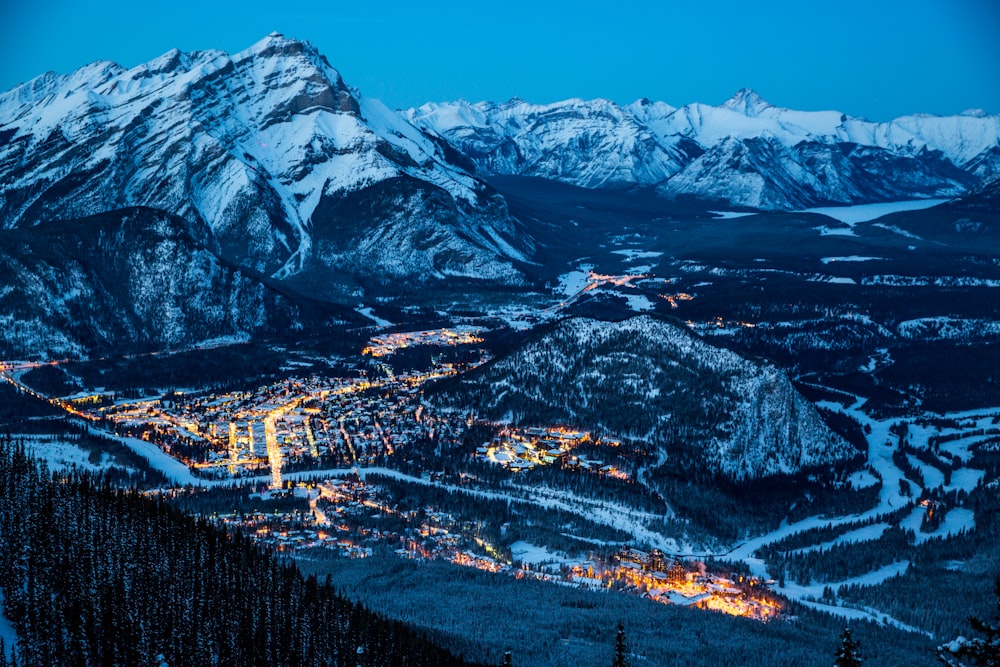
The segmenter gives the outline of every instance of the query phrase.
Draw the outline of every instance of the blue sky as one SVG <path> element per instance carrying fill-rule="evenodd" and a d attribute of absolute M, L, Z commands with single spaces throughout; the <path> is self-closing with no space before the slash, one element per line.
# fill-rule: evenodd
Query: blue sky
<path fill-rule="evenodd" d="M 109 59 L 131 68 L 172 48 L 242 50 L 273 30 L 314 43 L 351 84 L 397 108 L 434 100 L 505 100 L 515 95 L 539 103 L 574 97 L 604 97 L 624 104 L 643 97 L 679 105 L 696 101 L 719 104 L 741 87 L 752 87 L 773 104 L 800 109 L 834 109 L 879 121 L 914 112 L 950 114 L 974 107 L 1000 114 L 1000 2 L 996 0 L 786 0 L 672 1 L 511 0 L 502 3 L 421 1 L 352 2 L 299 0 L 172 0 L 168 2 L 37 0 L 0 2 L 0 91 L 48 70 L 65 73 L 97 59 Z"/>

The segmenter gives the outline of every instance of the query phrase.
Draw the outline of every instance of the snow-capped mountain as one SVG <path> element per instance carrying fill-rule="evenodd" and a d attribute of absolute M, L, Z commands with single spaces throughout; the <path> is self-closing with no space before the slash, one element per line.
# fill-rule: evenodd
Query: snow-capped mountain
<path fill-rule="evenodd" d="M 833 111 L 806 112 L 774 107 L 746 88 L 719 107 L 696 103 L 677 108 L 664 103 L 641 100 L 625 107 L 605 100 L 573 100 L 538 106 L 516 99 L 503 104 L 458 102 L 426 105 L 405 112 L 412 122 L 442 136 L 471 157 L 485 174 L 526 175 L 560 180 L 583 187 L 655 187 L 669 195 L 689 194 L 758 208 L 789 209 L 825 203 L 862 203 L 906 198 L 955 196 L 984 179 L 1000 174 L 1000 116 L 973 110 L 951 118 L 916 114 L 880 124 Z"/>
<path fill-rule="evenodd" d="M 0 231 L 0 275 L 5 276 L 0 291 L 0 354 L 4 358 L 86 356 L 98 351 L 177 347 L 221 337 L 248 337 L 261 332 L 299 328 L 305 319 L 300 308 L 263 284 L 259 277 L 225 264 L 204 244 L 211 232 L 205 227 L 150 208 L 131 208 L 78 220 L 46 222 L 26 229 Z"/>
<path fill-rule="evenodd" d="M 513 263 L 527 259 L 532 247 L 507 213 L 503 199 L 448 159 L 449 147 L 419 131 L 399 115 L 344 83 L 339 73 L 309 44 L 273 34 L 244 51 L 230 55 L 219 51 L 171 52 L 130 70 L 110 62 L 96 62 L 64 77 L 49 72 L 0 95 L 0 227 L 23 227 L 54 219 L 76 218 L 127 206 L 149 206 L 209 225 L 223 257 L 270 275 L 287 278 L 312 271 L 367 272 L 385 277 L 429 278 L 456 275 L 516 282 L 521 278 Z"/>
<path fill-rule="evenodd" d="M 651 316 L 638 316 L 618 323 L 582 318 L 567 319 L 503 357 L 444 386 L 429 399 L 440 406 L 474 410 L 493 419 L 525 425 L 565 423 L 620 439 L 642 442 L 665 453 L 666 464 L 676 471 L 708 471 L 736 481 L 747 481 L 850 460 L 858 455 L 855 449 L 827 428 L 812 405 L 797 393 L 784 373 L 771 364 L 748 360 L 731 351 L 712 346 L 679 326 Z"/>
<path fill-rule="evenodd" d="M 575 100 L 549 105 L 536 105 L 515 99 L 503 104 L 457 102 L 450 104 L 428 104 L 405 113 L 415 123 L 439 134 L 453 143 L 488 174 L 517 174 L 555 179 L 586 187 L 612 187 L 625 185 L 659 183 L 677 172 L 701 151 L 697 146 L 678 141 L 662 141 L 632 110 L 604 100 L 589 102 Z"/>

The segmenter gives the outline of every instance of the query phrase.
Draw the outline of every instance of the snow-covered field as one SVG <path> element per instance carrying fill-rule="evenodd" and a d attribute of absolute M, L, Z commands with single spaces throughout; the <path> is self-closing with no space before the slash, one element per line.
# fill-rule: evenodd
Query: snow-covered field
<path fill-rule="evenodd" d="M 99 464 L 90 463 L 90 452 L 57 437 L 49 436 L 26 436 L 18 435 L 17 438 L 23 438 L 30 453 L 35 457 L 44 461 L 50 470 L 68 470 L 73 469 L 91 471 L 106 469 L 112 464 L 110 458 L 105 454 Z"/>
<path fill-rule="evenodd" d="M 612 253 L 625 256 L 627 261 L 634 261 L 638 259 L 650 259 L 662 256 L 663 252 L 653 251 L 645 251 L 637 249 L 621 249 L 612 251 Z"/>
<path fill-rule="evenodd" d="M 362 306 L 356 309 L 356 312 L 370 319 L 379 327 L 389 327 L 393 326 L 393 323 L 374 314 L 374 310 L 371 306 L 366 307 Z"/>
<path fill-rule="evenodd" d="M 850 255 L 852 256 L 838 256 L 821 258 L 821 262 L 824 264 L 829 264 L 837 262 L 862 262 L 879 260 L 884 259 L 879 257 Z"/>
<path fill-rule="evenodd" d="M 653 310 L 655 306 L 645 295 L 639 294 L 626 294 L 625 297 L 627 299 L 629 308 L 637 312 L 643 312 Z"/>
<path fill-rule="evenodd" d="M 543 563 L 563 563 L 569 560 L 567 556 L 560 552 L 552 552 L 544 547 L 535 545 L 524 541 L 516 541 L 511 546 L 511 551 L 514 561 L 525 564 L 535 565 Z"/>

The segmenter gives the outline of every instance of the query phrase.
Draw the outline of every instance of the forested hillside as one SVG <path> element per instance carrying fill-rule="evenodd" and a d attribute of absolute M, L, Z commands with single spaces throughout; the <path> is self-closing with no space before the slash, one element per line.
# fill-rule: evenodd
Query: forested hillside
<path fill-rule="evenodd" d="M 773 365 L 757 362 L 709 344 L 672 322 L 645 315 L 615 323 L 576 317 L 564 320 L 495 362 L 442 385 L 431 401 L 443 407 L 476 410 L 492 419 L 523 425 L 566 424 L 619 439 L 645 442 L 664 452 L 668 467 L 688 474 L 720 475 L 739 482 L 849 461 L 857 452 L 825 426 L 813 407 L 797 393 L 785 375 Z"/>
<path fill-rule="evenodd" d="M 466 664 L 402 624 L 388 620 L 340 596 L 330 586 L 263 551 L 239 534 L 232 535 L 170 507 L 167 503 L 79 475 L 50 474 L 8 438 L 0 442 L 0 583 L 6 616 L 18 633 L 16 664 L 24 666 L 90 665 L 173 666 L 349 666 L 359 665 L 439 666 Z"/>

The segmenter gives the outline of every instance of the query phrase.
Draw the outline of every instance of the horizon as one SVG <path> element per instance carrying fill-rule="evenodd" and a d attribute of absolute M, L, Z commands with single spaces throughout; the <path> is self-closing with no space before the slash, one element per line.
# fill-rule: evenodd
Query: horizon
<path fill-rule="evenodd" d="M 65 75 L 98 60 L 111 60 L 130 70 L 176 47 L 185 52 L 216 49 L 231 53 L 244 50 L 273 31 L 314 45 L 353 88 L 398 110 L 433 102 L 524 100 L 541 105 L 572 99 L 606 99 L 623 106 L 645 98 L 678 107 L 697 102 L 718 106 L 746 87 L 776 107 L 810 111 L 836 111 L 877 122 L 915 114 L 950 116 L 976 109 L 994 115 L 1000 112 L 1000 45 L 990 26 L 1000 25 L 1000 6 L 985 0 L 963 0 L 943 8 L 928 0 L 882 2 L 878 14 L 868 11 L 863 25 L 853 17 L 863 3 L 853 0 L 806 10 L 784 0 L 780 9 L 763 14 L 729 0 L 708 8 L 666 7 L 634 3 L 639 12 L 610 11 L 593 3 L 552 2 L 540 8 L 516 1 L 501 17 L 482 8 L 458 12 L 442 10 L 443 2 L 422 9 L 392 1 L 379 11 L 351 6 L 332 13 L 309 1 L 283 13 L 258 0 L 245 3 L 225 2 L 205 8 L 186 0 L 168 9 L 136 8 L 116 0 L 80 7 L 66 0 L 51 0 L 43 8 L 5 7 L 7 37 L 0 41 L 0 89 L 6 91 L 49 71 Z M 93 39 L 96 32 L 115 34 L 114 39 Z M 157 28 L 136 32 L 136 23 Z M 823 36 L 838 40 L 826 48 Z"/>

